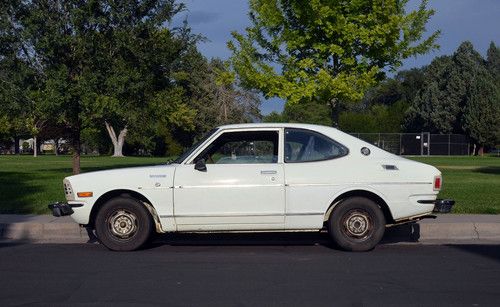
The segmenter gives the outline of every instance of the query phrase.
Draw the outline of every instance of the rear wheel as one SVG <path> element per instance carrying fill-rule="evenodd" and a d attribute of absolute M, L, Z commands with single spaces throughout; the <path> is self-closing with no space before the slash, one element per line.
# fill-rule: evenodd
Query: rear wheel
<path fill-rule="evenodd" d="M 385 218 L 381 209 L 376 203 L 369 199 L 361 197 L 352 197 L 344 200 L 335 207 L 330 216 L 328 223 L 328 227 L 329 233 L 335 244 L 342 249 L 350 251 L 367 251 L 373 249 L 383 237 L 385 229 Z"/>
<path fill-rule="evenodd" d="M 112 199 L 105 203 L 99 211 L 96 217 L 95 224 L 96 234 L 99 241 L 109 249 L 117 251 L 129 251 L 138 249 L 147 242 L 151 235 L 153 227 L 153 222 L 150 214 L 146 208 L 137 200 L 129 197 L 118 197 Z"/>

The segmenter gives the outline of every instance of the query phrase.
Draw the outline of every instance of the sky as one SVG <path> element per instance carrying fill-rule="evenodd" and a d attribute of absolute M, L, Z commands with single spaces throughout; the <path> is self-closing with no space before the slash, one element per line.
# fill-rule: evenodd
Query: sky
<path fill-rule="evenodd" d="M 428 34 L 441 29 L 441 35 L 438 41 L 440 49 L 418 57 L 407 59 L 401 69 L 408 69 L 429 64 L 435 56 L 452 54 L 458 47 L 461 42 L 468 40 L 472 42 L 476 50 L 484 56 L 491 41 L 494 41 L 497 47 L 500 43 L 500 0 L 429 0 L 429 7 L 433 8 L 436 12 L 427 25 Z M 199 50 L 208 58 L 216 57 L 226 59 L 231 55 L 225 44 L 231 39 L 231 31 L 243 32 L 250 23 L 248 16 L 248 5 L 247 0 L 182 0 L 187 5 L 187 10 L 179 14 L 174 22 L 175 23 L 186 18 L 194 33 L 201 34 L 208 40 L 199 44 Z M 282 112 L 284 102 L 279 99 L 270 99 L 262 103 L 261 110 L 264 115 L 274 111 Z M 408 9 L 416 8 L 420 2 L 419 0 L 409 0 Z"/>

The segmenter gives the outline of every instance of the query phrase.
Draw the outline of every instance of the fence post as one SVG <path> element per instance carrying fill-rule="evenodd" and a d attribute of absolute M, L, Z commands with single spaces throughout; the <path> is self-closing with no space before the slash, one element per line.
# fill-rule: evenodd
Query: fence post
<path fill-rule="evenodd" d="M 420 137 L 421 143 L 421 156 L 423 156 L 423 140 L 424 142 L 423 136 L 423 132 L 421 132 L 421 139 Z"/>
<path fill-rule="evenodd" d="M 400 135 L 399 152 L 399 155 L 402 155 L 402 133 L 398 134 Z"/>
<path fill-rule="evenodd" d="M 448 134 L 448 156 L 450 156 L 450 146 L 451 138 L 451 134 Z"/>

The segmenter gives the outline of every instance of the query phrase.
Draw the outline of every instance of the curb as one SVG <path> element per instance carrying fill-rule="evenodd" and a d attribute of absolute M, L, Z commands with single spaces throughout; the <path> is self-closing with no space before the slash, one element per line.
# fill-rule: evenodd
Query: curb
<path fill-rule="evenodd" d="M 61 223 L 55 224 L 29 223 L 14 223 L 12 224 L 0 224 L 0 240 L 7 241 L 39 242 L 40 243 L 46 242 L 63 243 L 84 243 L 90 240 L 85 229 L 80 227 L 78 224 Z"/>
<path fill-rule="evenodd" d="M 426 219 L 416 223 L 400 225 L 387 228 L 382 243 L 405 243 L 442 244 L 473 243 L 487 243 L 500 244 L 500 216 L 492 215 L 441 215 L 436 219 Z M 0 241 L 5 242 L 59 243 L 85 243 L 91 241 L 86 229 L 73 222 L 70 217 L 56 218 L 49 216 L 40 216 L 0 215 Z"/>
<path fill-rule="evenodd" d="M 56 218 L 49 215 L 0 215 L 0 240 L 10 242 L 16 241 L 42 243 L 46 242 L 61 243 L 84 243 L 90 241 L 86 229 L 73 222 L 71 218 L 67 217 L 63 218 Z"/>

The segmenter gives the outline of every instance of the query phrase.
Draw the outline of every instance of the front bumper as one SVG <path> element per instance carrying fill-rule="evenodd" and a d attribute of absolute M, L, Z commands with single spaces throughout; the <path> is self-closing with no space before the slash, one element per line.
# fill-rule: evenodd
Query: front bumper
<path fill-rule="evenodd" d="M 427 204 L 434 204 L 434 207 L 433 212 L 440 213 L 449 213 L 455 203 L 455 201 L 451 199 L 438 199 L 434 200 L 419 200 L 418 203 Z"/>
<path fill-rule="evenodd" d="M 52 212 L 53 216 L 58 217 L 70 215 L 74 213 L 73 209 L 71 208 L 80 207 L 84 205 L 82 204 L 71 204 L 59 202 L 56 203 L 50 204 L 49 203 L 48 207 Z"/>

